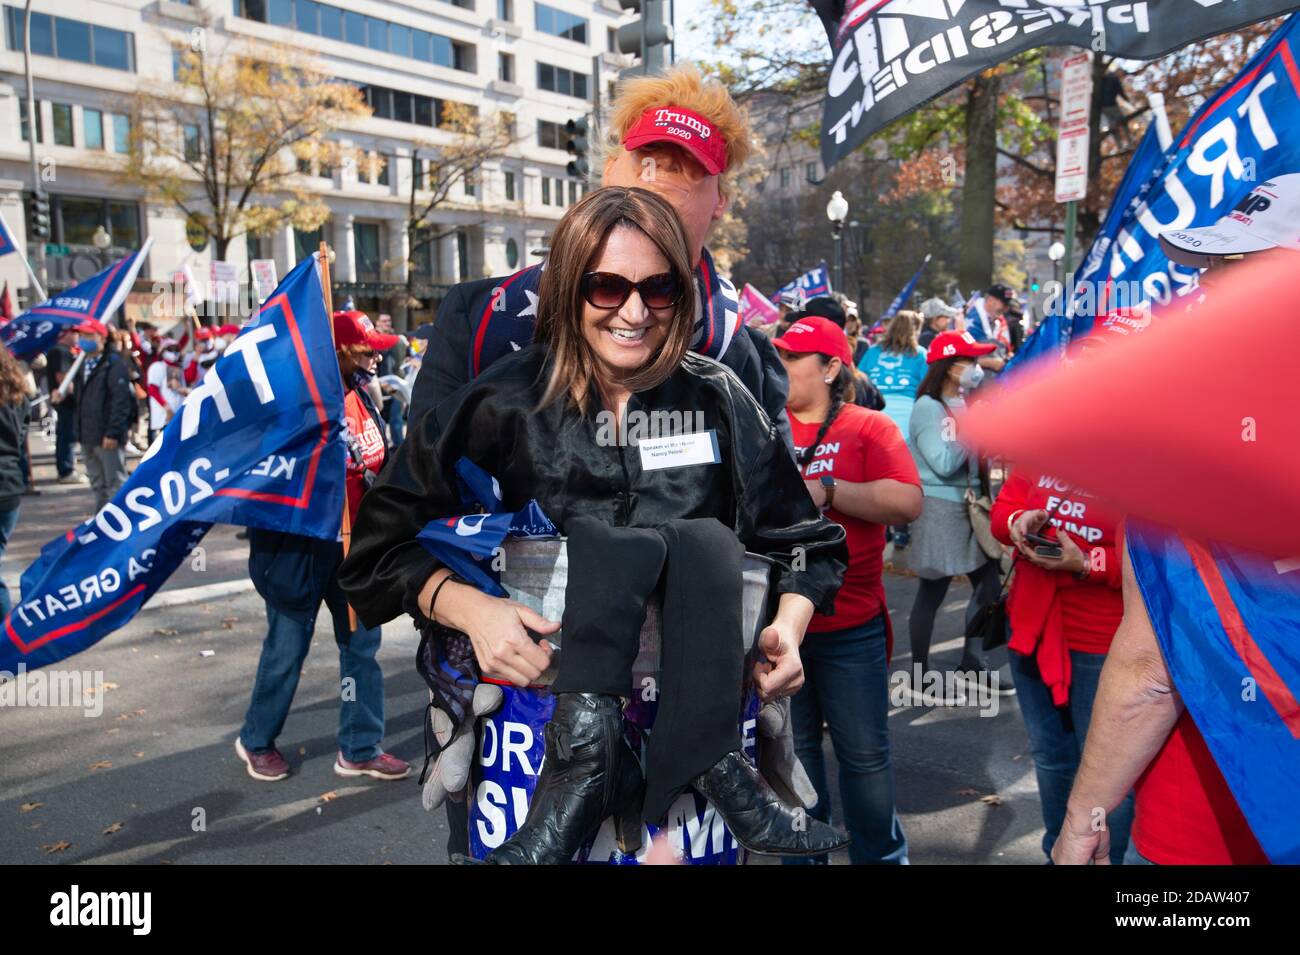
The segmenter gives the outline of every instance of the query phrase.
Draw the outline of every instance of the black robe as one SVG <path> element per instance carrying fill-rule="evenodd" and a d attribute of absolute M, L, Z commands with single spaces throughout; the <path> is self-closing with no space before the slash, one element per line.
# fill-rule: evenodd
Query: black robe
<path fill-rule="evenodd" d="M 732 528 L 748 550 L 775 561 L 774 590 L 806 595 L 822 613 L 830 613 L 847 561 L 844 529 L 818 512 L 773 422 L 732 371 L 715 361 L 690 352 L 666 382 L 630 397 L 625 413 L 656 411 L 703 413 L 703 428 L 715 430 L 722 463 L 642 471 L 638 448 L 597 443 L 597 413 L 601 406 L 593 388 L 585 415 L 563 396 L 542 411 L 535 411 L 551 367 L 545 346 L 535 344 L 504 357 L 417 422 L 380 478 L 364 497 L 353 525 L 350 551 L 339 572 L 339 583 L 365 625 L 375 627 L 406 612 L 421 621 L 416 597 L 428 578 L 440 565 L 415 538 L 430 520 L 464 513 L 453 470 L 463 455 L 497 478 L 506 510 L 517 510 L 534 497 L 562 533 L 570 515 L 590 515 L 615 526 L 654 527 L 672 519 L 713 517 Z"/>

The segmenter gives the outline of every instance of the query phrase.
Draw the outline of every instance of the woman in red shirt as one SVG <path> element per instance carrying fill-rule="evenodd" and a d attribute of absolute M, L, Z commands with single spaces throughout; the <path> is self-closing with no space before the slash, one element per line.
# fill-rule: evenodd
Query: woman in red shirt
<path fill-rule="evenodd" d="M 1065 818 L 1070 790 L 1079 765 L 1102 667 L 1123 613 L 1117 521 L 1087 493 L 1051 475 L 1016 472 L 1007 479 L 991 511 L 993 535 L 1019 552 L 1007 602 L 1011 631 L 1009 661 L 1032 749 L 1045 828 L 1041 847 L 1049 859 Z M 1123 860 L 1133 815 L 1133 799 L 1131 793 L 1107 819 L 1112 862 L 1119 864 Z M 1044 556 L 1028 535 L 1053 538 L 1061 556 Z"/>
<path fill-rule="evenodd" d="M 810 814 L 829 822 L 830 800 L 822 747 L 823 725 L 830 725 L 853 864 L 907 863 L 907 842 L 896 813 L 888 730 L 888 664 L 892 635 L 881 575 L 886 525 L 909 523 L 921 513 L 922 499 L 919 476 L 900 430 L 887 415 L 854 405 L 853 359 L 844 331 L 824 317 L 808 316 L 800 319 L 774 341 L 789 377 L 788 411 L 798 460 L 811 496 L 830 518 L 845 528 L 850 560 L 831 615 L 814 614 L 801 646 L 805 683 L 790 703 L 796 751 L 819 797 Z"/>

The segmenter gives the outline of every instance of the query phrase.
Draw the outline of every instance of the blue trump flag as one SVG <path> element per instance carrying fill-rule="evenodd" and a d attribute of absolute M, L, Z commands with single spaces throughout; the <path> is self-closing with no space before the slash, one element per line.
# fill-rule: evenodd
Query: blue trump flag
<path fill-rule="evenodd" d="M 1116 308 L 1150 305 L 1158 313 L 1196 300 L 1199 270 L 1173 264 L 1159 247 L 1158 235 L 1163 232 L 1211 225 L 1228 213 L 1257 186 L 1277 175 L 1300 172 L 1300 139 L 1292 132 L 1300 126 L 1300 58 L 1296 49 L 1299 15 L 1293 15 L 1282 25 L 1236 77 L 1204 103 L 1167 151 L 1161 151 L 1150 128 L 1136 153 L 1104 223 L 1072 281 L 1067 279 L 1064 301 L 1053 302 L 1047 319 L 1029 340 L 1008 369 L 1022 367 L 1045 355 L 1059 356 L 1067 341 L 1090 333 L 1096 317 Z"/>
<path fill-rule="evenodd" d="M 801 296 L 803 301 L 818 297 L 829 296 L 831 292 L 829 273 L 826 263 L 822 261 L 814 268 L 807 271 L 782 287 L 772 297 L 772 301 L 779 303 L 783 295 L 790 294 Z"/>
<path fill-rule="evenodd" d="M 343 509 L 346 451 L 341 435 L 344 395 L 315 257 L 301 262 L 285 279 L 197 385 L 119 492 L 95 516 L 48 544 L 22 578 L 21 596 L 6 619 L 0 645 L 0 670 L 13 672 L 19 663 L 30 669 L 52 663 L 89 647 L 133 618 L 216 521 L 333 540 L 338 537 Z"/>
<path fill-rule="evenodd" d="M 881 321 L 892 318 L 904 305 L 910 298 L 914 291 L 925 267 L 931 259 L 931 255 L 927 254 L 919 268 L 907 284 L 892 301 L 881 317 Z"/>
<path fill-rule="evenodd" d="M 0 214 L 0 257 L 18 251 L 18 245 L 2 214 Z"/>
<path fill-rule="evenodd" d="M 1126 536 L 1133 569 L 1173 682 L 1262 849 L 1274 864 L 1300 864 L 1300 826 L 1297 822 L 1296 801 L 1300 788 L 1300 586 L 1300 560 L 1276 561 L 1218 544 L 1204 544 L 1142 522 L 1126 522 Z"/>
<path fill-rule="evenodd" d="M 115 311 L 124 300 L 148 254 L 152 241 L 150 237 L 138 252 L 132 253 L 78 285 L 59 293 L 16 317 L 0 329 L 0 341 L 19 359 L 29 361 L 52 347 L 61 331 L 89 319 L 103 321 Z"/>

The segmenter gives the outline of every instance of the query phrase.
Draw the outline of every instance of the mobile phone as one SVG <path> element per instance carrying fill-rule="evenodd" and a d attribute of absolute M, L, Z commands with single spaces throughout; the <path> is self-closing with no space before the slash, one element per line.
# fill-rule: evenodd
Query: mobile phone
<path fill-rule="evenodd" d="M 1057 540 L 1049 538 L 1037 533 L 1028 533 L 1024 536 L 1026 541 L 1033 546 L 1034 553 L 1042 557 L 1055 559 L 1063 556 L 1063 549 Z"/>

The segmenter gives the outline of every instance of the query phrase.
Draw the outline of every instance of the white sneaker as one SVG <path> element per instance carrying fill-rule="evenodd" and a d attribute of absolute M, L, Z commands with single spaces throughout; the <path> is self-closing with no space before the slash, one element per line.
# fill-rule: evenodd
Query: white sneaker
<path fill-rule="evenodd" d="M 57 479 L 57 484 L 70 485 L 85 485 L 89 483 L 87 479 L 81 474 L 77 472 L 73 472 Z"/>

